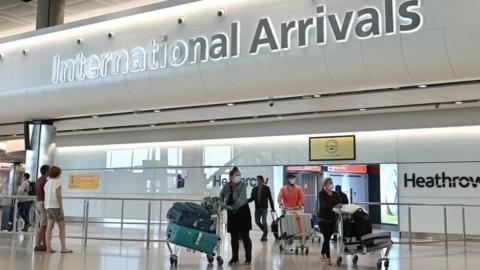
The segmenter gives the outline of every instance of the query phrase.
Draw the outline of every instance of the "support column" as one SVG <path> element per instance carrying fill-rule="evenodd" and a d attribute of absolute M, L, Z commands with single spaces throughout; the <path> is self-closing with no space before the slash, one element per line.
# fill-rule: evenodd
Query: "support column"
<path fill-rule="evenodd" d="M 39 170 L 42 165 L 53 165 L 54 160 L 55 146 L 56 129 L 53 124 L 53 121 L 31 121 L 25 123 L 25 138 L 26 150 L 25 171 L 31 175 L 31 180 L 34 181 L 40 176 Z"/>
<path fill-rule="evenodd" d="M 52 26 L 59 25 L 64 23 L 64 18 L 65 0 L 38 0 L 37 7 L 37 15 L 36 30 Z"/>

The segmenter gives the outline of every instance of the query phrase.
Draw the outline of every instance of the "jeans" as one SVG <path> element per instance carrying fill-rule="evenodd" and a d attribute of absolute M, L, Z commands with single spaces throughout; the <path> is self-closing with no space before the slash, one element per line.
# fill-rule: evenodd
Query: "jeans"
<path fill-rule="evenodd" d="M 25 221 L 25 226 L 30 225 L 30 221 L 29 216 L 30 208 L 33 202 L 31 201 L 27 201 L 25 202 L 20 202 L 18 203 L 19 213 L 20 217 Z"/>
<path fill-rule="evenodd" d="M 252 256 L 252 243 L 249 234 L 249 230 L 243 230 L 245 231 L 237 232 L 231 232 L 231 239 L 232 255 L 232 259 L 238 260 L 239 248 L 239 238 L 241 237 L 242 239 L 245 251 L 246 258 L 247 260 L 251 260 Z"/>
<path fill-rule="evenodd" d="M 267 237 L 268 233 L 268 228 L 267 219 L 268 209 L 267 209 L 260 208 L 255 210 L 255 222 L 259 228 L 263 231 L 263 234 L 262 238 L 263 238 Z"/>
<path fill-rule="evenodd" d="M 322 244 L 321 254 L 327 256 L 325 257 L 330 258 L 330 240 L 335 230 L 335 222 L 324 222 L 320 221 L 319 226 L 320 224 L 320 230 L 324 237 L 323 246 Z"/>

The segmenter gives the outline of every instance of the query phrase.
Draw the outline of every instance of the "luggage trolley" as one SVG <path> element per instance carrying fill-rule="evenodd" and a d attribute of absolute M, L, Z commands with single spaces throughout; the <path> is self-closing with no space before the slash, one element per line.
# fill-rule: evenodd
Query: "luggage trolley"
<path fill-rule="evenodd" d="M 167 228 L 167 236 L 166 243 L 170 253 L 170 265 L 176 268 L 178 265 L 178 254 L 180 247 L 185 247 L 189 251 L 205 253 L 206 254 L 208 263 L 211 264 L 216 260 L 219 266 L 223 266 L 224 261 L 220 254 L 222 247 L 223 225 L 223 216 L 222 209 L 221 205 L 217 205 L 215 210 L 215 214 L 211 215 L 215 229 L 216 241 L 214 242 L 211 240 L 211 236 L 207 243 L 206 235 L 213 235 L 209 233 L 196 231 L 196 233 L 186 232 L 179 231 L 180 234 L 183 234 L 183 237 L 190 237 L 189 245 L 174 242 L 169 239 L 175 232 L 169 231 L 169 228 Z M 202 246 L 202 242 L 205 242 L 205 246 Z M 209 247 L 206 247 L 207 244 Z"/>
<path fill-rule="evenodd" d="M 332 209 L 336 214 L 337 212 L 338 228 L 337 246 L 338 252 L 338 257 L 336 262 L 339 267 L 342 263 L 342 255 L 353 255 L 352 262 L 355 267 L 358 261 L 358 255 L 365 255 L 379 251 L 381 252 L 380 257 L 377 261 L 377 269 L 382 269 L 382 261 L 386 270 L 389 266 L 389 258 L 388 258 L 391 247 L 393 245 L 390 232 L 383 232 L 367 234 L 358 239 L 354 236 L 347 234 L 344 227 L 345 222 L 352 221 L 354 212 L 358 210 L 360 207 L 352 205 L 345 205 Z M 384 248 L 386 252 L 383 252 Z"/>
<path fill-rule="evenodd" d="M 280 218 L 279 226 L 280 228 L 280 246 L 279 244 L 280 253 L 294 252 L 297 256 L 299 253 L 307 255 L 309 254 L 309 248 L 307 245 L 307 240 L 313 236 L 314 232 L 312 226 L 312 216 L 313 215 L 301 212 L 301 208 L 297 208 L 293 209 L 282 209 L 283 214 Z"/>

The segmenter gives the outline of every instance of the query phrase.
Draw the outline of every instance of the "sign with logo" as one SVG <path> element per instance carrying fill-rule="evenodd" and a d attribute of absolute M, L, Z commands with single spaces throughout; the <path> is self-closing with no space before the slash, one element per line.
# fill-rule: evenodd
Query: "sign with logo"
<path fill-rule="evenodd" d="M 351 136 L 327 137 L 320 137 L 310 138 L 309 147 L 310 157 L 310 161 L 322 161 L 345 160 L 356 160 L 356 153 L 355 136 Z"/>
<path fill-rule="evenodd" d="M 71 174 L 69 175 L 68 184 L 68 188 L 71 189 L 83 189 L 94 190 L 98 189 L 99 183 L 99 175 L 97 174 Z"/>
<path fill-rule="evenodd" d="M 317 172 L 321 172 L 321 166 L 287 166 L 287 171 L 306 171 Z"/>
<path fill-rule="evenodd" d="M 211 61 L 218 61 L 247 55 L 256 55 L 262 51 L 275 52 L 289 51 L 292 47 L 302 48 L 310 46 L 322 46 L 329 43 L 337 43 L 346 42 L 353 38 L 360 40 L 380 37 L 385 35 L 406 34 L 417 31 L 422 27 L 424 20 L 421 11 L 421 0 L 383 0 L 383 7 L 367 6 L 358 10 L 347 10 L 340 14 L 333 12 L 325 5 L 319 5 L 312 10 L 312 16 L 273 23 L 269 17 L 260 18 L 253 30 L 253 36 L 247 37 L 249 48 L 241 48 L 242 40 L 241 22 L 232 22 L 228 32 L 220 32 L 208 34 L 203 33 L 188 39 L 168 40 L 168 33 L 150 41 L 145 45 L 114 51 L 107 51 L 96 54 L 85 55 L 80 51 L 76 56 L 64 58 L 59 55 L 53 57 L 52 73 L 51 82 L 56 83 L 63 83 L 101 78 L 109 76 L 117 76 L 146 71 L 162 70 L 168 67 L 178 67 L 188 64 L 194 64 Z"/>
<path fill-rule="evenodd" d="M 480 191 L 480 171 L 478 163 L 437 163 L 433 164 L 399 164 L 399 186 L 401 198 L 409 197 L 420 198 L 427 198 L 431 197 L 438 198 L 467 198 L 465 197 L 477 198 Z"/>
<path fill-rule="evenodd" d="M 365 165 L 335 165 L 333 166 L 327 166 L 328 173 L 329 172 L 334 172 L 357 173 L 367 173 L 367 166 Z"/>

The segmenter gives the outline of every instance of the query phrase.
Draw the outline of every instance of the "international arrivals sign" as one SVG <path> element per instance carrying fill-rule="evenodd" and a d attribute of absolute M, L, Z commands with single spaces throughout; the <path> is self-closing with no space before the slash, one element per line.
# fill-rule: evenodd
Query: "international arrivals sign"
<path fill-rule="evenodd" d="M 52 73 L 51 82 L 56 83 L 64 83 L 111 76 L 116 76 L 147 71 L 161 70 L 170 67 L 178 67 L 188 64 L 195 64 L 200 62 L 217 61 L 251 55 L 255 55 L 264 50 L 271 52 L 287 51 L 294 47 L 320 46 L 330 43 L 346 42 L 352 38 L 362 39 L 377 38 L 384 35 L 407 34 L 417 31 L 422 27 L 424 20 L 421 10 L 421 0 L 384 0 L 382 7 L 368 6 L 358 10 L 346 10 L 343 14 L 331 13 L 325 5 L 316 6 L 315 16 L 275 23 L 268 17 L 260 18 L 251 37 L 242 37 L 242 31 L 241 22 L 232 22 L 228 33 L 220 32 L 209 35 L 200 35 L 184 40 L 153 39 L 143 46 L 113 51 L 106 51 L 99 54 L 85 55 L 81 52 L 72 58 L 65 58 L 59 55 L 53 57 Z M 249 48 L 240 48 L 242 38 L 250 38 Z"/>

